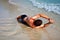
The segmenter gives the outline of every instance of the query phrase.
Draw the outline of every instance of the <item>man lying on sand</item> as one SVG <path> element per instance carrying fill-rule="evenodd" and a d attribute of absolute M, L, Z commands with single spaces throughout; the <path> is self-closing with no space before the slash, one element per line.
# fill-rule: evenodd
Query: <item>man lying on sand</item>
<path fill-rule="evenodd" d="M 28 16 L 24 14 L 25 15 L 18 16 L 17 19 L 18 22 L 22 22 L 23 24 L 27 24 L 28 25 L 32 28 L 44 28 L 48 26 L 49 24 L 53 24 L 54 21 L 50 18 L 44 14 L 37 14 L 37 15 L 32 17 L 28 17 Z M 42 21 L 43 20 L 37 19 L 41 17 L 47 19 L 49 22 L 43 25 L 42 26 Z"/>

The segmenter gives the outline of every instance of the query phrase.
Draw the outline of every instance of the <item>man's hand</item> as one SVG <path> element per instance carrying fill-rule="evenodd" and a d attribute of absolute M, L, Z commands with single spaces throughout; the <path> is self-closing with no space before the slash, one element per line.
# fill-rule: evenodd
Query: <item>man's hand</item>
<path fill-rule="evenodd" d="M 54 20 L 50 18 L 51 19 L 47 19 L 50 21 L 48 22 L 52 24 L 53 22 L 54 24 Z"/>

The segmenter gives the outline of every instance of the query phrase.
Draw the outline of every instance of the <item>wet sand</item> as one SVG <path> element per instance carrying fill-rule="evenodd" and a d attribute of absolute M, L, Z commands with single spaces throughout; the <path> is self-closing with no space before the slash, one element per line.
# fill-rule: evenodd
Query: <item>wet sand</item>
<path fill-rule="evenodd" d="M 33 7 L 33 6 L 28 4 L 28 2 L 25 3 L 27 4 L 22 4 L 25 2 L 15 3 L 17 4 L 9 3 L 8 0 L 3 1 L 5 0 L 0 0 L 0 6 L 1 4 L 0 11 L 0 40 L 60 40 L 60 24 L 59 26 L 60 22 L 60 15 L 57 14 L 53 12 L 48 12 L 43 9 L 39 9 L 35 7 Z M 27 26 L 17 22 L 16 17 L 22 14 L 26 14 L 30 16 L 32 16 L 38 14 L 38 13 L 42 13 L 47 15 L 56 21 L 54 22 L 56 23 L 52 24 L 44 29 L 36 29 L 38 28 L 33 29 Z M 44 21 L 46 19 L 41 19 L 45 22 L 44 23 L 47 21 Z"/>

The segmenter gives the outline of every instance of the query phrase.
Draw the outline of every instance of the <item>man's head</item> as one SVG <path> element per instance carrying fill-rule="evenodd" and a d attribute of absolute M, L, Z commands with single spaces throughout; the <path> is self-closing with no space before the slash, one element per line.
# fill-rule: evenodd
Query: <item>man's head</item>
<path fill-rule="evenodd" d="M 38 19 L 36 20 L 32 23 L 36 26 L 40 26 L 42 24 L 42 20 Z"/>

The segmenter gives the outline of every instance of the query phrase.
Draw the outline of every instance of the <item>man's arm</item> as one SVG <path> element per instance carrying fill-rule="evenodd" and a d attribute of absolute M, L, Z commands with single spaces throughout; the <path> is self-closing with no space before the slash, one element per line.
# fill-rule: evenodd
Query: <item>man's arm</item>
<path fill-rule="evenodd" d="M 54 23 L 54 20 L 50 19 L 48 19 L 49 22 L 43 25 L 45 26 L 42 27 L 46 27 L 49 26 L 49 25 Z"/>
<path fill-rule="evenodd" d="M 40 17 L 47 19 L 48 19 L 50 18 L 46 15 L 44 14 L 40 14 L 39 13 Z"/>
<path fill-rule="evenodd" d="M 50 19 L 49 18 L 47 15 L 43 14 L 38 14 L 35 16 L 31 18 L 36 19 L 41 17 L 46 19 Z"/>

